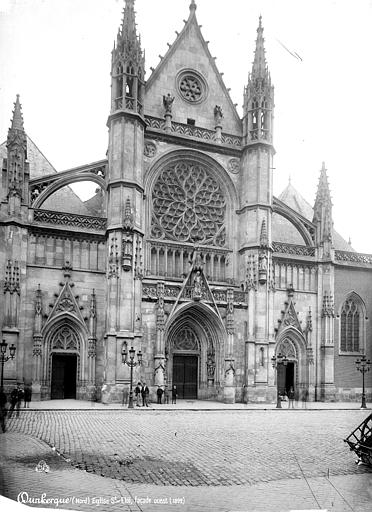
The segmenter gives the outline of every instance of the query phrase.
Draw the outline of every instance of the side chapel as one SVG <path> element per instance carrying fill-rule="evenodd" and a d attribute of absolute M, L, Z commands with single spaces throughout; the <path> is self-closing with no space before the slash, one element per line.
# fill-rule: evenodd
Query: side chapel
<path fill-rule="evenodd" d="M 244 91 L 242 119 L 239 115 L 198 26 L 195 0 L 190 1 L 188 20 L 172 45 L 146 81 L 144 54 L 135 24 L 134 0 L 125 0 L 123 19 L 112 54 L 111 110 L 108 117 L 109 140 L 107 158 L 58 173 L 25 132 L 20 100 L 17 96 L 6 142 L 0 145 L 0 327 L 3 341 L 16 346 L 16 357 L 4 365 L 4 386 L 7 391 L 17 382 L 32 384 L 33 399 L 70 398 L 120 402 L 131 375 L 121 356 L 132 347 L 143 354 L 143 364 L 134 368 L 134 380 L 146 381 L 154 398 L 158 386 L 177 386 L 179 398 L 253 402 L 275 402 L 277 390 L 308 388 L 310 400 L 358 400 L 361 394 L 361 376 L 355 369 L 355 359 L 363 354 L 371 359 L 372 255 L 358 254 L 333 228 L 330 188 L 324 163 L 321 168 L 314 206 L 309 205 L 290 183 L 279 197 L 273 197 L 273 136 L 274 90 L 265 56 L 262 20 L 258 24 L 253 63 Z M 72 183 L 90 181 L 98 185 L 95 196 L 84 202 L 69 188 Z M 285 354 L 288 363 L 274 370 L 271 358 Z M 367 393 L 372 394 L 372 375 L 367 375 Z"/>

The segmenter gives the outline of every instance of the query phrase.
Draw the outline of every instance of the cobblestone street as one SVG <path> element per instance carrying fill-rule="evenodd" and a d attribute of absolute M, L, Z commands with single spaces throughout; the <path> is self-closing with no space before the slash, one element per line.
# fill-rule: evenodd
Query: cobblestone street
<path fill-rule="evenodd" d="M 365 415 L 359 411 L 304 411 L 300 410 L 266 411 L 201 411 L 115 410 L 49 411 L 21 411 L 20 417 L 9 420 L 7 433 L 1 436 L 2 494 L 15 500 L 21 490 L 38 497 L 43 491 L 49 496 L 70 497 L 72 501 L 59 507 L 77 510 L 125 510 L 207 510 L 289 510 L 295 508 L 368 511 L 371 502 L 372 472 L 365 466 L 358 466 L 343 440 L 360 422 Z M 36 473 L 35 466 L 41 460 L 45 460 L 50 468 L 50 473 Z M 102 503 L 92 503 L 92 498 L 102 496 Z M 86 503 L 76 503 L 78 499 L 88 499 Z M 156 499 L 168 501 L 155 503 Z"/>

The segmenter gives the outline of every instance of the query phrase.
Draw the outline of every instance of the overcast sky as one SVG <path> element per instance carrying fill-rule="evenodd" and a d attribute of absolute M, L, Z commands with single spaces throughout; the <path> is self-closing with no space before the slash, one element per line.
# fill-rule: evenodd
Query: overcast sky
<path fill-rule="evenodd" d="M 350 237 L 356 251 L 372 253 L 372 238 L 370 234 L 372 174 L 370 159 L 372 107 L 371 95 L 372 87 L 371 52 L 372 44 L 372 0 L 224 0 L 197 0 L 197 18 L 216 62 L 240 114 L 244 87 L 252 63 L 259 15 L 263 17 L 266 55 L 275 89 L 274 143 L 276 151 L 274 163 L 274 193 L 278 196 L 291 178 L 291 182 L 309 203 L 313 205 L 322 161 L 326 163 L 332 196 L 335 227 L 346 240 Z M 6 139 L 16 94 L 20 93 L 26 132 L 58 171 L 105 158 L 108 138 L 106 125 L 110 102 L 110 74 L 111 52 L 118 28 L 121 23 L 124 0 L 0 0 L 0 142 Z M 167 50 L 167 43 L 172 43 L 189 15 L 189 0 L 136 0 L 137 22 L 146 54 L 147 77 Z"/>

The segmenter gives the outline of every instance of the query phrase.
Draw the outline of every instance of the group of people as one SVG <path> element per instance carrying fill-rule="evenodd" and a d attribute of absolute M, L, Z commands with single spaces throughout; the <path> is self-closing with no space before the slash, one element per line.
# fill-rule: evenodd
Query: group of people
<path fill-rule="evenodd" d="M 164 393 L 164 404 L 169 404 L 169 391 L 167 386 L 164 387 L 164 390 L 162 386 L 158 386 L 157 393 L 157 404 L 161 404 L 163 403 L 163 399 L 162 398 Z M 176 385 L 173 385 L 171 390 L 172 404 L 176 404 L 177 396 L 177 389 Z"/>
<path fill-rule="evenodd" d="M 150 391 L 146 383 L 144 381 L 143 383 L 139 381 L 136 386 L 134 390 L 135 399 L 137 407 L 149 407 L 149 397 Z M 168 388 L 166 385 L 163 390 L 163 386 L 158 386 L 157 393 L 157 404 L 169 404 L 169 393 Z M 171 392 L 172 400 L 172 404 L 176 404 L 177 394 L 177 390 L 176 385 L 173 385 Z M 123 405 L 128 403 L 128 390 L 125 388 L 123 391 Z M 164 403 L 163 400 L 163 394 L 164 396 Z"/>
<path fill-rule="evenodd" d="M 306 388 L 299 390 L 295 390 L 292 385 L 289 390 L 286 394 L 288 398 L 288 408 L 294 408 L 294 404 L 298 402 L 300 400 L 302 401 L 302 405 L 305 409 L 308 399 L 308 389 Z"/>
<path fill-rule="evenodd" d="M 25 385 L 23 388 L 19 382 L 16 387 L 11 391 L 9 399 L 10 405 L 9 409 L 7 408 L 8 398 L 6 394 L 2 388 L 0 394 L 0 418 L 1 428 L 4 433 L 6 429 L 5 422 L 7 416 L 10 420 L 15 410 L 16 412 L 16 416 L 19 417 L 19 413 L 23 400 L 24 404 L 24 408 L 28 408 L 31 401 L 32 393 L 32 389 L 30 385 Z"/>

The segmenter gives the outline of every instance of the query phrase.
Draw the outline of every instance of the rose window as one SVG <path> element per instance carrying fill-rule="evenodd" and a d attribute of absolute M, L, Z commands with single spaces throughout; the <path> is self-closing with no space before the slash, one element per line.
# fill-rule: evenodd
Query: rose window
<path fill-rule="evenodd" d="M 223 246 L 225 242 L 225 230 L 224 225 L 226 204 L 224 196 L 218 183 L 202 165 L 192 162 L 183 161 L 178 163 L 174 163 L 162 170 L 155 184 L 152 199 L 153 203 L 152 236 L 156 238 L 166 238 L 178 241 Z"/>
<path fill-rule="evenodd" d="M 193 102 L 198 101 L 201 97 L 202 91 L 202 87 L 200 81 L 196 77 L 192 76 L 185 76 L 180 83 L 180 89 L 182 96 L 189 101 Z"/>
<path fill-rule="evenodd" d="M 187 101 L 191 103 L 198 103 L 202 101 L 205 97 L 207 92 L 207 85 L 204 78 L 200 74 L 193 70 L 183 70 L 178 74 L 176 79 L 177 83 L 178 91 L 182 98 Z"/>

